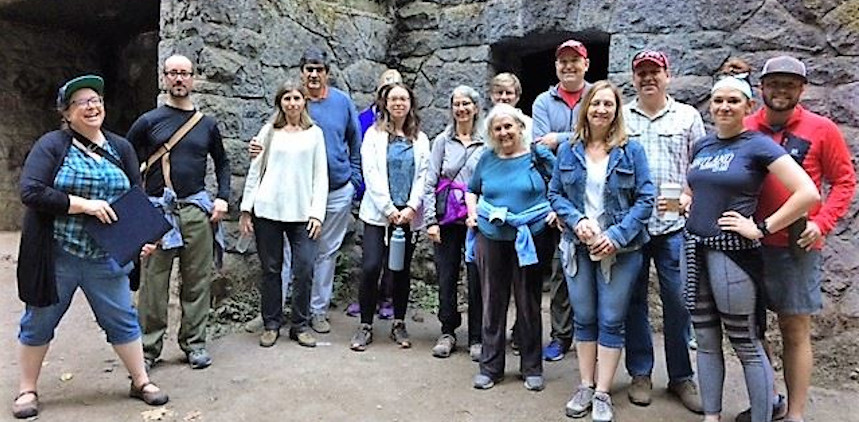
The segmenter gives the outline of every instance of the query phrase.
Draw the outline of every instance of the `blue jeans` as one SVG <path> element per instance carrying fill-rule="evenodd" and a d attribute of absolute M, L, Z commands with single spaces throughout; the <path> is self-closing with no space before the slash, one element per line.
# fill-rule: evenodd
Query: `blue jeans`
<path fill-rule="evenodd" d="M 660 295 L 663 305 L 664 347 L 669 384 L 692 379 L 694 374 L 691 365 L 688 349 L 690 326 L 690 315 L 684 304 L 683 295 L 683 283 L 680 276 L 680 256 L 683 246 L 682 230 L 665 235 L 652 236 L 651 240 L 643 246 L 644 262 L 633 291 L 626 322 L 626 354 L 625 361 L 627 370 L 631 376 L 650 376 L 654 366 L 654 355 L 652 339 L 652 330 L 648 316 L 648 293 L 650 260 L 655 264 L 659 281 Z"/>
<path fill-rule="evenodd" d="M 577 247 L 576 255 L 577 269 L 573 277 L 566 276 L 570 302 L 575 304 L 575 310 L 573 314 L 574 336 L 577 341 L 590 342 L 596 341 L 604 347 L 619 349 L 624 347 L 624 326 L 632 288 L 642 265 L 642 251 L 634 251 L 617 254 L 616 261 L 611 267 L 610 280 L 605 280 L 600 263 L 590 260 L 587 248 Z"/>
<path fill-rule="evenodd" d="M 115 345 L 122 345 L 138 339 L 141 335 L 137 313 L 131 303 L 131 293 L 127 274 L 131 268 L 132 263 L 123 269 L 111 258 L 93 260 L 78 257 L 67 252 L 59 246 L 55 246 L 55 266 L 57 290 L 60 302 L 46 307 L 36 307 L 27 305 L 20 322 L 19 342 L 28 346 L 41 346 L 49 343 L 54 338 L 54 331 L 67 310 L 78 287 L 83 291 L 100 327 L 105 331 L 108 342 Z"/>

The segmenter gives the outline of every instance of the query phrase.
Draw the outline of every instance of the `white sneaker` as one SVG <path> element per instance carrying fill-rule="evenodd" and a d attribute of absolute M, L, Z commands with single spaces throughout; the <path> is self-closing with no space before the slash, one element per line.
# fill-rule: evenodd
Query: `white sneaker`
<path fill-rule="evenodd" d="M 593 397 L 592 408 L 592 420 L 595 422 L 613 422 L 613 407 L 609 393 L 600 392 L 596 392 Z"/>
<path fill-rule="evenodd" d="M 593 387 L 582 385 L 580 385 L 570 400 L 566 403 L 566 416 L 573 418 L 581 418 L 587 415 L 592 407 L 592 403 L 595 391 Z"/>

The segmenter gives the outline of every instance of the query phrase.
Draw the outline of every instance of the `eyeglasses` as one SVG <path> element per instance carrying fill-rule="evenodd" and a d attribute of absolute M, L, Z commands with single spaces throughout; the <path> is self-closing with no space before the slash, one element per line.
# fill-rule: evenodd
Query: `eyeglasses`
<path fill-rule="evenodd" d="M 326 70 L 324 66 L 318 66 L 306 65 L 303 69 L 306 73 L 311 73 L 315 72 L 320 73 L 324 72 Z"/>
<path fill-rule="evenodd" d="M 96 107 L 103 105 L 103 99 L 99 96 L 95 96 L 89 98 L 70 101 L 69 104 L 71 105 L 75 105 L 79 107 L 87 107 L 91 106 Z"/>
<path fill-rule="evenodd" d="M 189 78 L 193 77 L 194 73 L 193 72 L 185 71 L 169 70 L 171 71 L 165 71 L 163 74 L 168 77 L 172 79 L 176 79 L 180 77 L 184 79 L 185 78 Z"/>

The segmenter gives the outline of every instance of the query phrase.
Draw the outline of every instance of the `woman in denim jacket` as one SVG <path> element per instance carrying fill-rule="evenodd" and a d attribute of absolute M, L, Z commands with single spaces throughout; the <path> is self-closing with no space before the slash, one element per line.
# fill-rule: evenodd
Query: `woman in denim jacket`
<path fill-rule="evenodd" d="M 649 236 L 645 228 L 654 203 L 655 189 L 650 179 L 645 153 L 641 145 L 627 139 L 621 109 L 621 97 L 616 87 L 606 80 L 596 83 L 586 96 L 575 127 L 576 138 L 560 146 L 548 196 L 552 206 L 566 227 L 560 246 L 571 301 L 574 305 L 574 326 L 581 384 L 566 406 L 566 414 L 571 417 L 583 417 L 593 408 L 593 421 L 609 421 L 614 418 L 609 392 L 624 344 L 624 323 L 634 281 L 643 261 L 640 249 Z"/>

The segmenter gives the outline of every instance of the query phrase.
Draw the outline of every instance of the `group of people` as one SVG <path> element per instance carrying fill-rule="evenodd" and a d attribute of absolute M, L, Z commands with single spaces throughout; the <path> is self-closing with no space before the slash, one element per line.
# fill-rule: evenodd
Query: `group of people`
<path fill-rule="evenodd" d="M 260 346 L 275 346 L 284 322 L 284 291 L 292 284 L 288 337 L 306 348 L 317 345 L 314 333 L 327 333 L 336 255 L 348 228 L 353 200 L 360 200 L 358 217 L 363 223 L 363 260 L 358 302 L 348 308 L 361 318 L 348 347 L 360 353 L 373 341 L 373 318 L 390 304 L 390 337 L 400 348 L 412 347 L 405 320 L 409 297 L 411 257 L 420 231 L 432 242 L 438 280 L 440 334 L 430 353 L 444 359 L 457 349 L 457 286 L 464 257 L 468 292 L 468 351 L 479 367 L 472 386 L 488 390 L 504 378 L 510 296 L 516 301 L 512 340 L 520 356 L 520 374 L 528 391 L 544 390 L 543 362 L 561 360 L 575 342 L 580 380 L 565 408 L 568 417 L 614 421 L 611 389 L 624 347 L 631 383 L 626 392 L 634 405 L 650 404 L 654 355 L 647 303 L 651 260 L 655 265 L 663 309 L 668 391 L 707 422 L 720 421 L 724 374 L 723 329 L 743 364 L 751 406 L 737 421 L 802 420 L 811 374 L 810 315 L 822 309 L 820 245 L 847 210 L 855 190 L 855 174 L 844 140 L 833 122 L 798 105 L 808 79 L 804 64 L 791 56 L 774 57 L 762 68 L 758 93 L 747 64 L 734 62 L 713 80 L 709 110 L 716 131 L 706 135 L 700 112 L 667 94 L 671 75 L 668 55 L 656 50 L 640 51 L 630 62 L 636 97 L 627 104 L 611 81 L 585 82 L 589 56 L 584 44 L 570 39 L 557 47 L 554 60 L 558 83 L 535 99 L 532 119 L 516 107 L 522 88 L 515 74 L 495 75 L 488 90 L 493 104 L 484 118 L 479 90 L 461 84 L 450 93 L 450 124 L 431 141 L 421 129 L 415 94 L 394 69 L 382 73 L 374 103 L 360 116 L 347 94 L 330 85 L 327 54 L 312 47 L 300 59 L 301 80 L 288 80 L 275 92 L 273 115 L 249 144 L 251 160 L 240 206 L 241 235 L 254 234 L 262 268 Z M 22 419 L 39 413 L 36 380 L 54 330 L 79 285 L 132 378 L 130 395 L 155 406 L 169 399 L 147 376 L 159 357 L 166 328 L 167 287 L 174 257 L 180 258 L 182 319 L 178 340 L 192 368 L 205 368 L 213 362 L 205 347 L 212 265 L 218 263 L 224 242 L 218 224 L 227 211 L 230 169 L 215 120 L 199 113 L 190 100 L 194 71 L 190 59 L 176 54 L 163 63 L 166 104 L 141 116 L 124 138 L 102 130 L 104 81 L 92 75 L 70 80 L 59 90 L 57 102 L 65 126 L 40 138 L 27 159 L 20 183 L 26 209 L 19 265 L 19 293 L 26 306 L 19 333 L 21 378 L 12 413 Z M 173 227 L 158 243 L 142 246 L 140 302 L 133 308 L 128 285 L 137 284 L 130 264 L 122 268 L 81 229 L 86 219 L 117 221 L 110 202 L 134 185 L 142 185 Z M 776 392 L 764 337 L 766 308 L 777 312 L 785 343 L 786 397 Z M 555 256 L 560 263 L 551 282 L 551 340 L 544 348 L 540 304 L 544 275 L 552 273 Z M 205 191 L 206 159 L 214 159 L 218 192 L 213 202 Z M 691 323 L 698 341 L 696 385 L 688 347 Z"/>

